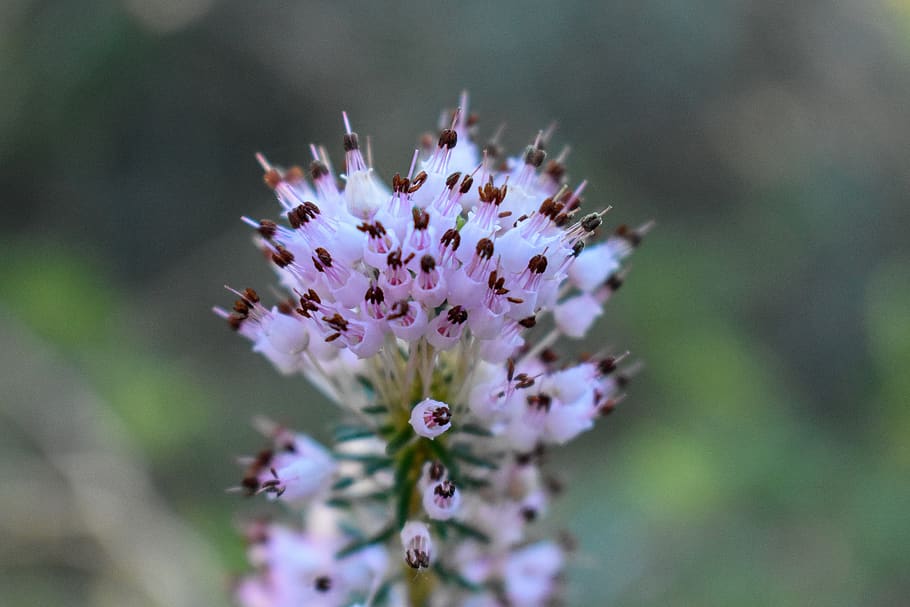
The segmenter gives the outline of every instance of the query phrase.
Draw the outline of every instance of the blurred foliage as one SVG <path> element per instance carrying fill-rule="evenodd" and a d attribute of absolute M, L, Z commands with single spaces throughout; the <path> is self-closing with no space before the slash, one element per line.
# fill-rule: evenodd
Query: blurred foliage
<path fill-rule="evenodd" d="M 130 433 L 129 451 L 147 462 L 155 485 L 174 512 L 208 539 L 226 571 L 244 566 L 233 513 L 264 510 L 222 492 L 237 480 L 231 459 L 260 446 L 248 419 L 259 412 L 325 437 L 331 408 L 301 380 L 282 379 L 209 313 L 209 305 L 228 301 L 222 283 L 267 289 L 270 277 L 236 217 L 275 212 L 251 158 L 260 148 L 280 162 L 305 161 L 310 140 L 340 148 L 338 111 L 347 108 L 362 134 L 372 134 L 378 172 L 387 177 L 405 167 L 415 138 L 468 87 L 485 136 L 507 121 L 506 141 L 513 151 L 553 118 L 560 120 L 556 144 L 571 143 L 573 178 L 588 177 L 590 203 L 612 203 L 611 224 L 656 218 L 659 226 L 632 261 L 632 273 L 588 348 L 628 349 L 645 364 L 620 411 L 552 461 L 573 482 L 553 514 L 580 538 L 578 557 L 570 577 L 571 605 L 895 605 L 906 601 L 910 502 L 910 247 L 905 232 L 910 222 L 909 5 L 904 1 L 773 3 L 654 2 L 462 3 L 456 6 L 316 2 L 282 6 L 215 0 L 50 2 L 14 0 L 0 4 L 0 76 L 8 83 L 0 97 L 0 320 L 31 332 L 90 385 Z M 5 606 L 137 604 L 123 588 L 80 567 L 71 538 L 0 549 L 0 596 Z M 5 504 L 36 450 L 13 422 L 3 444 Z M 74 406 L 64 396 L 28 405 L 52 410 Z"/>

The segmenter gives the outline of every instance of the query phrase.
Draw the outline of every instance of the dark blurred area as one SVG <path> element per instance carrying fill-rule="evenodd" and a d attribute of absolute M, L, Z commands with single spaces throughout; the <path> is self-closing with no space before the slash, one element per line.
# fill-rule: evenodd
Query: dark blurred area
<path fill-rule="evenodd" d="M 269 216 L 278 212 L 252 155 L 260 150 L 279 163 L 307 162 L 309 142 L 325 143 L 341 161 L 342 108 L 372 144 L 376 169 L 386 179 L 406 169 L 416 140 L 468 88 L 483 139 L 505 122 L 504 144 L 515 153 L 555 119 L 554 147 L 571 144 L 571 179 L 589 179 L 588 208 L 612 204 L 609 225 L 655 219 L 658 226 L 632 260 L 630 277 L 587 347 L 625 349 L 645 363 L 620 411 L 550 462 L 571 484 L 552 516 L 580 538 L 569 581 L 573 605 L 898 605 L 910 597 L 910 482 L 910 200 L 910 2 L 815 0 L 803 2 L 670 2 L 262 3 L 208 0 L 5 1 L 0 4 L 0 370 L 0 605 L 157 605 L 171 607 L 227 604 L 228 575 L 246 566 L 235 526 L 244 514 L 264 509 L 223 492 L 238 479 L 232 458 L 260 446 L 248 420 L 260 412 L 324 438 L 334 412 L 302 379 L 283 379 L 210 313 L 210 305 L 231 300 L 222 284 L 265 289 L 274 282 L 239 220 L 240 215 Z"/>

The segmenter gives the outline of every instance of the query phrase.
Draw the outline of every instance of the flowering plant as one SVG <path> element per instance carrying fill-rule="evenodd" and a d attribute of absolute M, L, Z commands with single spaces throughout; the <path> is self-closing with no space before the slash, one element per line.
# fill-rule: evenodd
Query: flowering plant
<path fill-rule="evenodd" d="M 585 181 L 573 189 L 565 184 L 567 150 L 549 161 L 544 150 L 550 133 L 541 133 L 519 158 L 504 157 L 495 140 L 480 150 L 471 138 L 475 120 L 463 95 L 460 109 L 445 117 L 441 134 L 415 153 L 406 176 L 394 175 L 390 190 L 377 176 L 344 114 L 345 187 L 340 189 L 325 149 L 313 147 L 308 179 L 297 166 L 284 170 L 257 156 L 282 208 L 284 221 L 244 219 L 289 295 L 269 308 L 251 288 L 240 292 L 232 310 L 215 310 L 283 374 L 303 374 L 343 410 L 331 450 L 306 436 L 261 419 L 258 424 L 272 446 L 247 462 L 240 490 L 250 495 L 262 494 L 304 514 L 304 527 L 260 522 L 248 526 L 249 557 L 257 572 L 238 581 L 235 598 L 246 607 L 381 605 L 544 605 L 556 596 L 567 547 L 535 536 L 534 523 L 544 514 L 554 488 L 540 468 L 542 452 L 551 445 L 563 445 L 614 410 L 627 383 L 628 369 L 618 369 L 623 358 L 605 353 L 564 364 L 551 347 L 560 337 L 583 338 L 623 279 L 620 263 L 638 244 L 647 228 L 621 228 L 598 244 L 585 246 L 601 229 L 603 212 L 579 213 Z"/>

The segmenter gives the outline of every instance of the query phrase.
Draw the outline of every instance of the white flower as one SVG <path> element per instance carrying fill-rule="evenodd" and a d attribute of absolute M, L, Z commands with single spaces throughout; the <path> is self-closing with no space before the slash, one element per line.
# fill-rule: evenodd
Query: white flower
<path fill-rule="evenodd" d="M 585 337 L 626 275 L 621 265 L 650 227 L 622 227 L 596 245 L 605 212 L 581 212 L 587 182 L 567 183 L 566 150 L 549 159 L 550 131 L 542 132 L 517 157 L 505 157 L 494 139 L 481 151 L 474 141 L 475 122 L 463 94 L 460 109 L 443 115 L 438 138 L 431 138 L 386 185 L 372 167 L 372 156 L 343 113 L 344 173 L 337 177 L 325 148 L 312 146 L 310 168 L 282 168 L 257 155 L 279 204 L 280 216 L 262 220 L 244 219 L 285 294 L 267 307 L 254 289 L 231 290 L 237 297 L 231 309 L 214 310 L 283 374 L 302 374 L 343 411 L 331 453 L 309 437 L 266 424 L 272 447 L 247 461 L 241 489 L 250 496 L 263 493 L 307 514 L 306 531 L 275 525 L 259 526 L 249 557 L 258 571 L 235 586 L 242 607 L 403 605 L 433 587 L 432 605 L 542 605 L 558 598 L 556 581 L 566 556 L 553 542 L 528 543 L 554 495 L 542 469 L 543 451 L 592 428 L 595 420 L 612 412 L 623 397 L 630 369 L 617 370 L 622 357 L 599 356 L 575 362 L 558 358 L 559 339 Z M 387 564 L 396 552 L 408 566 L 434 578 L 428 584 Z"/>
<path fill-rule="evenodd" d="M 430 518 L 436 520 L 448 520 L 455 516 L 461 504 L 461 494 L 453 482 L 449 480 L 445 480 L 427 487 L 423 492 L 422 503 L 425 511 Z"/>
<path fill-rule="evenodd" d="M 555 582 L 555 578 L 562 566 L 564 560 L 562 550 L 553 542 L 540 542 L 518 550 L 511 554 L 504 567 L 504 577 L 506 588 L 506 594 L 512 604 L 530 607 L 543 604 L 553 593 Z"/>
<path fill-rule="evenodd" d="M 433 439 L 439 436 L 451 427 L 451 411 L 448 405 L 442 402 L 431 399 L 426 399 L 414 406 L 411 413 L 409 423 L 418 435 L 428 438 Z"/>
<path fill-rule="evenodd" d="M 248 460 L 248 468 L 243 480 L 243 489 L 250 493 L 265 493 L 274 499 L 281 499 L 287 502 L 297 504 L 310 500 L 325 490 L 328 482 L 335 472 L 335 462 L 328 450 L 306 435 L 300 434 L 292 434 L 283 429 L 278 429 L 274 432 L 274 447 L 261 453 L 258 457 Z"/>
<path fill-rule="evenodd" d="M 429 567 L 433 559 L 433 544 L 429 532 L 428 526 L 424 523 L 417 521 L 409 521 L 403 527 L 400 533 L 401 542 L 404 550 L 404 559 L 408 566 L 414 569 L 424 569 Z"/>

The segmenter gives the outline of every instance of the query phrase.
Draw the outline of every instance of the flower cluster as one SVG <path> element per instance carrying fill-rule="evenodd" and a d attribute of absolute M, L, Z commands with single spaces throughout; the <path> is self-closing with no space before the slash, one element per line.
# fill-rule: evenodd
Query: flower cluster
<path fill-rule="evenodd" d="M 268 307 L 252 289 L 239 290 L 232 310 L 215 310 L 283 374 L 303 374 L 344 411 L 331 451 L 303 435 L 262 421 L 272 447 L 247 461 L 241 491 L 264 495 L 305 513 L 305 528 L 260 522 L 250 527 L 250 558 L 257 572 L 239 581 L 235 596 L 244 607 L 286 607 L 302 605 L 544 605 L 555 598 L 568 547 L 539 537 L 534 524 L 544 514 L 556 487 L 540 464 L 548 446 L 565 444 L 612 411 L 621 398 L 630 370 L 622 367 L 623 356 L 604 352 L 564 363 L 552 349 L 559 337 L 583 338 L 625 277 L 620 262 L 639 244 L 646 228 L 621 228 L 601 239 L 603 212 L 580 212 L 585 182 L 573 188 L 566 184 L 565 151 L 549 160 L 545 149 L 550 133 L 540 133 L 519 157 L 505 157 L 495 140 L 481 149 L 472 139 L 475 121 L 463 96 L 460 109 L 445 116 L 440 134 L 414 153 L 407 175 L 395 174 L 389 188 L 374 173 L 370 156 L 344 115 L 345 168 L 340 186 L 325 149 L 313 147 L 310 169 L 280 168 L 258 157 L 283 212 L 280 220 L 244 218 L 289 296 Z"/>

